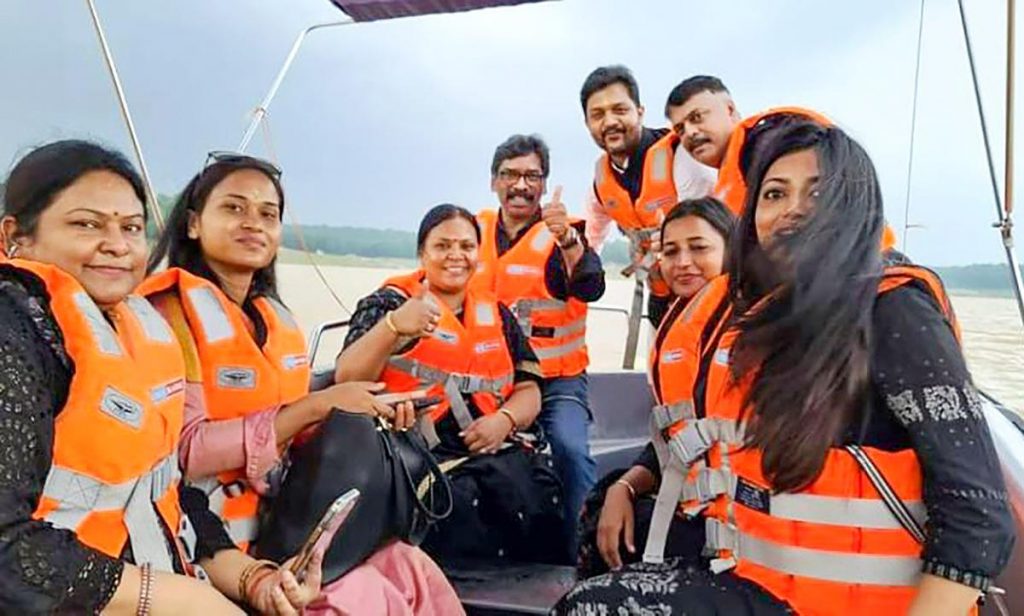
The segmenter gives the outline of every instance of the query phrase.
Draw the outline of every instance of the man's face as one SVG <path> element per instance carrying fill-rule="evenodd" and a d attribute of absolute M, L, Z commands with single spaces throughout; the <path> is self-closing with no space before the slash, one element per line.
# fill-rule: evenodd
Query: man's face
<path fill-rule="evenodd" d="M 719 168 L 724 157 L 732 131 L 740 119 L 729 93 L 703 91 L 691 97 L 680 106 L 669 106 L 668 117 L 673 129 L 680 137 L 684 147 L 694 159 L 708 166 Z"/>
<path fill-rule="evenodd" d="M 492 190 L 497 194 L 504 217 L 510 221 L 524 221 L 534 217 L 539 210 L 541 197 L 545 192 L 545 181 L 540 158 L 536 153 L 503 160 L 492 179 Z"/>
<path fill-rule="evenodd" d="M 630 97 L 627 87 L 621 83 L 615 83 L 592 94 L 586 104 L 586 121 L 590 134 L 597 145 L 611 156 L 629 156 L 639 147 L 644 110 L 642 106 L 637 106 Z"/>

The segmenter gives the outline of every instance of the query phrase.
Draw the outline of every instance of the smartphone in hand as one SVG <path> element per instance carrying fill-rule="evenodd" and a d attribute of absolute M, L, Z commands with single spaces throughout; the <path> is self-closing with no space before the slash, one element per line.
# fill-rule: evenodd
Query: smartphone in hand
<path fill-rule="evenodd" d="M 379 401 L 390 406 L 394 407 L 403 402 L 408 401 L 412 402 L 414 410 L 418 412 L 436 405 L 443 401 L 443 397 L 437 396 L 427 396 L 427 389 L 419 390 L 401 393 L 394 393 L 378 394 L 376 397 Z"/>
<path fill-rule="evenodd" d="M 309 563 L 315 555 L 322 555 L 326 553 L 335 535 L 347 518 L 360 498 L 360 490 L 353 488 L 343 494 L 333 501 L 312 531 L 289 568 L 301 584 Z"/>

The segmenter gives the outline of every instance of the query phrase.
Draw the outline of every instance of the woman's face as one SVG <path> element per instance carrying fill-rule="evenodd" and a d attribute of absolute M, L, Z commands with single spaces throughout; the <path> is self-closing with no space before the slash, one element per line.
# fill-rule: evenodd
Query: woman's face
<path fill-rule="evenodd" d="M 242 169 L 230 173 L 212 189 L 200 214 L 193 213 L 189 221 L 188 237 L 199 241 L 205 260 L 214 271 L 226 271 L 251 274 L 271 264 L 280 246 L 282 231 L 280 197 L 274 184 L 266 174 L 253 169 Z"/>
<path fill-rule="evenodd" d="M 73 276 L 101 309 L 112 308 L 132 292 L 144 277 L 148 250 L 145 235 L 144 207 L 129 182 L 116 173 L 100 170 L 84 174 L 61 192 L 40 215 L 35 233 L 30 237 L 18 237 L 11 218 L 5 219 L 5 230 L 17 243 L 20 257 L 57 266 Z"/>
<path fill-rule="evenodd" d="M 713 226 L 702 217 L 692 215 L 670 221 L 666 224 L 662 235 L 661 270 L 674 295 L 688 299 L 692 297 L 703 287 L 706 282 L 721 274 L 725 252 L 726 240 Z"/>
<path fill-rule="evenodd" d="M 814 208 L 818 193 L 819 169 L 817 155 L 813 148 L 790 153 L 780 157 L 769 167 L 759 188 L 755 216 L 755 224 L 758 241 L 764 249 L 771 246 L 773 238 L 792 233 L 799 229 Z"/>
<path fill-rule="evenodd" d="M 419 255 L 421 265 L 431 288 L 446 293 L 458 293 L 464 291 L 470 278 L 476 269 L 478 258 L 478 242 L 475 229 L 470 222 L 462 218 L 451 218 L 434 227 L 428 234 Z"/>

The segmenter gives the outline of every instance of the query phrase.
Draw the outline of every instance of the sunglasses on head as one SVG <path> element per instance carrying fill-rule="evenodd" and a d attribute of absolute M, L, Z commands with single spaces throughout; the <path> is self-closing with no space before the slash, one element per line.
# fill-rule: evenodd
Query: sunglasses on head
<path fill-rule="evenodd" d="M 266 160 L 241 153 L 229 151 L 210 151 L 203 166 L 203 173 L 212 165 L 219 165 L 236 166 L 242 168 L 254 168 L 263 171 L 275 179 L 280 179 L 282 171 L 278 166 Z"/>

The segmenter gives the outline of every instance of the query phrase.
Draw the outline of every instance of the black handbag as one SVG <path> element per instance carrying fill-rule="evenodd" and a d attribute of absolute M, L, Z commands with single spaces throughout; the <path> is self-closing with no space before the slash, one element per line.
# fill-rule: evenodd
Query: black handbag
<path fill-rule="evenodd" d="M 323 563 L 324 584 L 334 581 L 362 562 L 382 546 L 396 539 L 419 545 L 433 523 L 448 516 L 452 508 L 451 486 L 417 431 L 396 432 L 389 429 L 379 420 L 365 415 L 335 411 L 321 424 L 311 438 L 289 449 L 289 466 L 277 496 L 267 502 L 255 552 L 258 557 L 282 562 L 296 553 L 334 499 L 353 487 L 360 490 L 361 498 L 331 543 Z"/>

